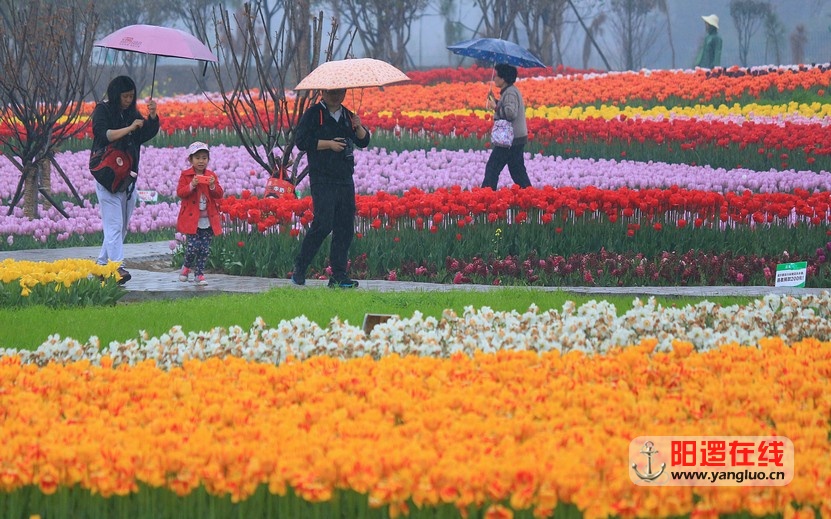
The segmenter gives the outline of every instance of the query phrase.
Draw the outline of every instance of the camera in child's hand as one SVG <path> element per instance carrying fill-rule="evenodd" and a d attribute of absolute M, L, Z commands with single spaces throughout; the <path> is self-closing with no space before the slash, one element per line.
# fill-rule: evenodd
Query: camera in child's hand
<path fill-rule="evenodd" d="M 196 175 L 196 177 L 198 184 L 202 184 L 206 185 L 209 184 L 210 175 Z"/>

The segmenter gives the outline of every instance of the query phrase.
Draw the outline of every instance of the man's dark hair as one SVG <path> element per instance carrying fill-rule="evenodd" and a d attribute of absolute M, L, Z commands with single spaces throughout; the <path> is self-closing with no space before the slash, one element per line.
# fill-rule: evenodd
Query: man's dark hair
<path fill-rule="evenodd" d="M 514 84 L 517 78 L 518 73 L 516 67 L 508 64 L 497 64 L 494 68 L 498 76 L 510 85 Z"/>

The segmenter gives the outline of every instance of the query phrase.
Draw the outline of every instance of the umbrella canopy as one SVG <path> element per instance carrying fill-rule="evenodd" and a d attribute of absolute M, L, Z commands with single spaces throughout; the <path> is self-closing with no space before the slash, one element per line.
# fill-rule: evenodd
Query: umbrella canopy
<path fill-rule="evenodd" d="M 545 66 L 539 59 L 524 48 L 512 42 L 496 38 L 480 38 L 459 42 L 446 48 L 459 55 L 493 63 L 504 63 L 515 66 L 528 68 Z"/>
<path fill-rule="evenodd" d="M 154 56 L 153 83 L 151 87 L 151 98 L 155 81 L 156 57 L 161 56 L 216 62 L 217 58 L 209 48 L 194 36 L 188 33 L 177 29 L 165 27 L 139 24 L 127 26 L 117 30 L 93 44 L 98 47 L 142 53 Z"/>
<path fill-rule="evenodd" d="M 407 75 L 392 65 L 380 60 L 368 58 L 349 59 L 325 62 L 321 64 L 298 83 L 294 90 L 327 90 L 349 88 L 377 87 L 405 82 L 411 80 Z"/>

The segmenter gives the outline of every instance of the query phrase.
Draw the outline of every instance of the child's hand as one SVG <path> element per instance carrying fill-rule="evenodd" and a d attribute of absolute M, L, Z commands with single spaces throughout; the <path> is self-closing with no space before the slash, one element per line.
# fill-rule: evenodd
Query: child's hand
<path fill-rule="evenodd" d="M 208 178 L 209 189 L 213 190 L 215 187 L 216 178 L 212 176 Z"/>
<path fill-rule="evenodd" d="M 199 182 L 197 177 L 195 176 L 194 176 L 191 182 L 191 188 L 194 189 L 197 187 Z"/>

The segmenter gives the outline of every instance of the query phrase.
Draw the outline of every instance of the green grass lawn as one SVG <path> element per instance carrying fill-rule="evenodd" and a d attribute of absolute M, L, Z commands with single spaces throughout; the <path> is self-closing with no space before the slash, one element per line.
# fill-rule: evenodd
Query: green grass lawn
<path fill-rule="evenodd" d="M 208 330 L 216 326 L 227 327 L 235 325 L 248 329 L 257 317 L 262 317 L 269 326 L 302 315 L 325 327 L 334 316 L 360 327 L 366 313 L 395 314 L 408 318 L 417 310 L 426 316 L 439 317 L 444 309 L 452 309 L 459 313 L 467 306 L 479 307 L 486 306 L 502 311 L 516 310 L 524 313 L 533 302 L 542 310 L 561 309 L 565 301 L 571 300 L 580 305 L 591 300 L 605 299 L 614 304 L 620 314 L 631 308 L 633 296 L 584 296 L 560 292 L 547 292 L 530 289 L 507 288 L 485 292 L 469 291 L 425 292 L 389 292 L 332 290 L 327 288 L 278 288 L 262 294 L 224 295 L 134 303 L 122 303 L 112 307 L 98 307 L 51 309 L 41 306 L 21 309 L 0 311 L 0 348 L 36 349 L 52 334 L 84 341 L 93 336 L 98 336 L 102 344 L 136 338 L 143 329 L 152 337 L 157 337 L 176 325 L 182 325 L 184 332 Z M 657 297 L 664 306 L 696 304 L 706 298 Z M 726 305 L 747 303 L 751 298 L 710 298 L 706 299 Z"/>

